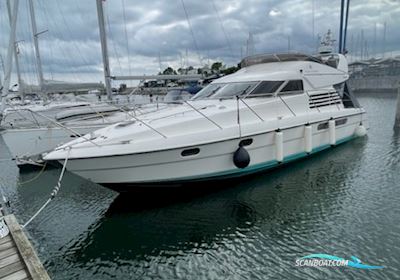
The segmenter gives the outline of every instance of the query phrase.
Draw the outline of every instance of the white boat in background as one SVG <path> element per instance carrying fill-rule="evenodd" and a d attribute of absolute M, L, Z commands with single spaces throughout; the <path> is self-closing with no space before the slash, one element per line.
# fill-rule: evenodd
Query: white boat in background
<path fill-rule="evenodd" d="M 237 72 L 214 81 L 198 93 L 189 101 L 175 107 L 147 114 L 141 118 L 112 125 L 91 133 L 83 138 L 79 138 L 57 148 L 44 156 L 44 160 L 55 160 L 63 163 L 68 158 L 67 169 L 80 176 L 118 191 L 128 191 L 135 186 L 146 186 L 179 184 L 188 182 L 232 178 L 266 170 L 323 150 L 365 134 L 368 127 L 367 118 L 364 110 L 349 91 L 346 82 L 349 78 L 346 58 L 340 54 L 327 54 L 317 57 L 300 54 L 276 54 L 274 55 L 260 55 L 246 58 L 241 63 L 242 68 Z"/>
<path fill-rule="evenodd" d="M 42 165 L 40 155 L 53 149 L 59 145 L 70 141 L 93 131 L 110 125 L 119 122 L 132 119 L 132 117 L 142 115 L 146 113 L 165 108 L 168 104 L 147 104 L 139 106 L 124 107 L 119 107 L 107 104 L 85 105 L 84 103 L 80 106 L 74 103 L 75 106 L 59 108 L 43 112 L 30 109 L 19 109 L 14 113 L 22 119 L 20 119 L 9 121 L 5 118 L 0 134 L 8 148 L 12 158 L 18 166 L 29 165 Z"/>
<path fill-rule="evenodd" d="M 56 114 L 64 110 L 68 110 L 74 108 L 86 107 L 90 106 L 90 102 L 80 102 L 69 101 L 65 102 L 53 102 L 46 104 L 32 104 L 16 106 L 9 107 L 4 110 L 2 118 L 0 122 L 0 128 L 2 129 L 24 127 L 34 126 L 41 125 L 48 125 L 49 121 L 46 117 L 54 119 Z M 40 117 L 40 115 L 44 115 L 45 117 Z"/>

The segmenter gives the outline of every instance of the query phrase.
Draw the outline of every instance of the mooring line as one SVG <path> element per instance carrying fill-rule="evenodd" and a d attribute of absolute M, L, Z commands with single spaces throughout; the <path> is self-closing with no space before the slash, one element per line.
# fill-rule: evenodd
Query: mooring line
<path fill-rule="evenodd" d="M 28 181 L 18 182 L 16 183 L 19 185 L 23 185 L 34 181 L 40 177 L 43 173 L 47 165 L 47 162 L 45 162 L 42 168 L 37 175 L 32 178 L 27 180 Z"/>
<path fill-rule="evenodd" d="M 57 195 L 59 191 L 61 188 L 61 182 L 63 178 L 66 168 L 71 148 L 70 148 L 64 162 L 59 178 L 56 185 L 51 193 L 49 198 L 29 220 L 23 225 L 22 224 L 22 228 L 24 228 L 30 224 L 45 208 Z"/>

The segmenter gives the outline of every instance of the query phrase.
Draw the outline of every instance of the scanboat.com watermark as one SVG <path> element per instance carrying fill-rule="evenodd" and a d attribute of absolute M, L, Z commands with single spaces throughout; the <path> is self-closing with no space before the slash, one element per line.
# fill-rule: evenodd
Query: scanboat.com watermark
<path fill-rule="evenodd" d="M 306 256 L 296 259 L 295 264 L 298 267 L 350 267 L 360 269 L 381 269 L 385 267 L 379 266 L 363 264 L 357 257 L 351 256 L 351 260 L 347 260 L 336 256 L 325 254 L 311 254 Z"/>

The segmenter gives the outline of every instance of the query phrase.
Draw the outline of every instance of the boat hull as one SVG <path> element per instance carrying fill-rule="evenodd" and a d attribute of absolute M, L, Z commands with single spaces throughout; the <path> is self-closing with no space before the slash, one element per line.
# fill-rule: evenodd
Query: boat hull
<path fill-rule="evenodd" d="M 195 178 L 184 178 L 171 181 L 146 182 L 130 183 L 99 183 L 100 185 L 118 192 L 129 192 L 134 190 L 147 189 L 157 189 L 159 190 L 167 188 L 195 188 L 200 187 L 204 188 L 206 187 L 215 188 L 215 185 L 206 185 L 209 183 L 218 183 L 217 187 L 224 187 L 231 182 L 236 182 L 244 177 L 248 177 L 274 170 L 274 169 L 281 168 L 292 162 L 298 161 L 313 156 L 319 152 L 326 151 L 336 146 L 345 143 L 354 139 L 356 137 L 348 137 L 337 142 L 335 146 L 327 145 L 319 147 L 310 153 L 305 152 L 287 157 L 281 162 L 275 160 L 246 169 L 241 172 L 233 172 L 225 174 L 209 174 L 208 176 Z"/>
<path fill-rule="evenodd" d="M 22 165 L 34 163 L 36 158 L 37 158 L 43 153 L 53 149 L 62 143 L 66 143 L 77 137 L 72 131 L 68 131 L 62 128 L 56 127 L 40 127 L 42 128 L 10 129 L 6 129 L 0 132 L 1 135 L 10 152 L 12 159 L 16 161 L 17 165 L 21 166 Z M 100 128 L 106 126 L 106 124 L 102 125 L 98 125 L 83 127 L 72 127 L 71 129 L 78 134 L 83 135 Z"/>
<path fill-rule="evenodd" d="M 362 113 L 346 117 L 346 123 L 335 127 L 335 142 L 332 146 L 332 138 L 329 129 L 323 126 L 330 120 L 326 120 L 311 124 L 312 128 L 312 150 L 306 153 L 305 124 L 279 130 L 283 133 L 283 151 L 282 160 L 278 160 L 276 140 L 276 131 L 269 131 L 255 135 L 246 136 L 241 139 L 237 138 L 195 146 L 182 148 L 127 155 L 120 155 L 92 158 L 68 159 L 67 169 L 80 176 L 115 190 L 126 191 L 133 187 L 170 186 L 177 186 L 189 183 L 240 177 L 261 172 L 321 151 L 354 138 L 356 130 L 363 121 Z M 247 139 L 251 139 L 251 144 L 245 147 L 250 156 L 250 164 L 245 168 L 237 168 L 233 161 L 233 155 L 240 142 Z M 199 148 L 199 154 L 182 157 L 182 151 Z"/>

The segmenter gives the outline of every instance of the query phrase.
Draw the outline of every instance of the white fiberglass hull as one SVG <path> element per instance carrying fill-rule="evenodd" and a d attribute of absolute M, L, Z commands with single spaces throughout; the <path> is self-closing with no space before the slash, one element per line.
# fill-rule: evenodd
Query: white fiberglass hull
<path fill-rule="evenodd" d="M 124 155 L 76 159 L 68 159 L 67 169 L 80 176 L 95 182 L 117 190 L 129 190 L 131 186 L 160 185 L 167 185 L 173 183 L 185 182 L 242 176 L 271 168 L 283 163 L 297 159 L 322 150 L 332 146 L 332 132 L 326 125 L 329 119 L 315 123 L 311 123 L 312 131 L 311 143 L 312 151 L 307 153 L 305 134 L 305 124 L 287 128 L 281 130 L 283 136 L 282 155 L 278 155 L 275 130 L 243 137 L 241 140 L 237 138 L 218 142 L 175 149 Z M 365 128 L 367 124 L 362 112 L 348 116 L 341 117 L 335 120 L 346 119 L 344 124 L 338 123 L 334 130 L 334 144 L 340 144 L 355 137 L 357 130 L 362 122 Z M 247 139 L 252 139 L 251 144 L 245 147 L 250 156 L 250 165 L 243 169 L 237 168 L 233 162 L 233 155 L 240 141 Z M 199 148 L 199 153 L 195 155 L 182 156 L 183 150 Z"/>
<path fill-rule="evenodd" d="M 41 154 L 51 150 L 63 143 L 67 143 L 77 137 L 72 131 L 68 131 L 65 129 L 57 127 L 42 127 L 40 128 L 14 129 L 7 129 L 0 132 L 0 134 L 3 138 L 9 150 L 12 157 L 16 161 L 17 165 L 22 165 L 30 162 Z M 72 130 L 80 135 L 84 135 L 98 129 L 99 129 L 109 124 L 105 124 L 101 125 L 96 125 L 77 127 L 71 127 Z"/>

